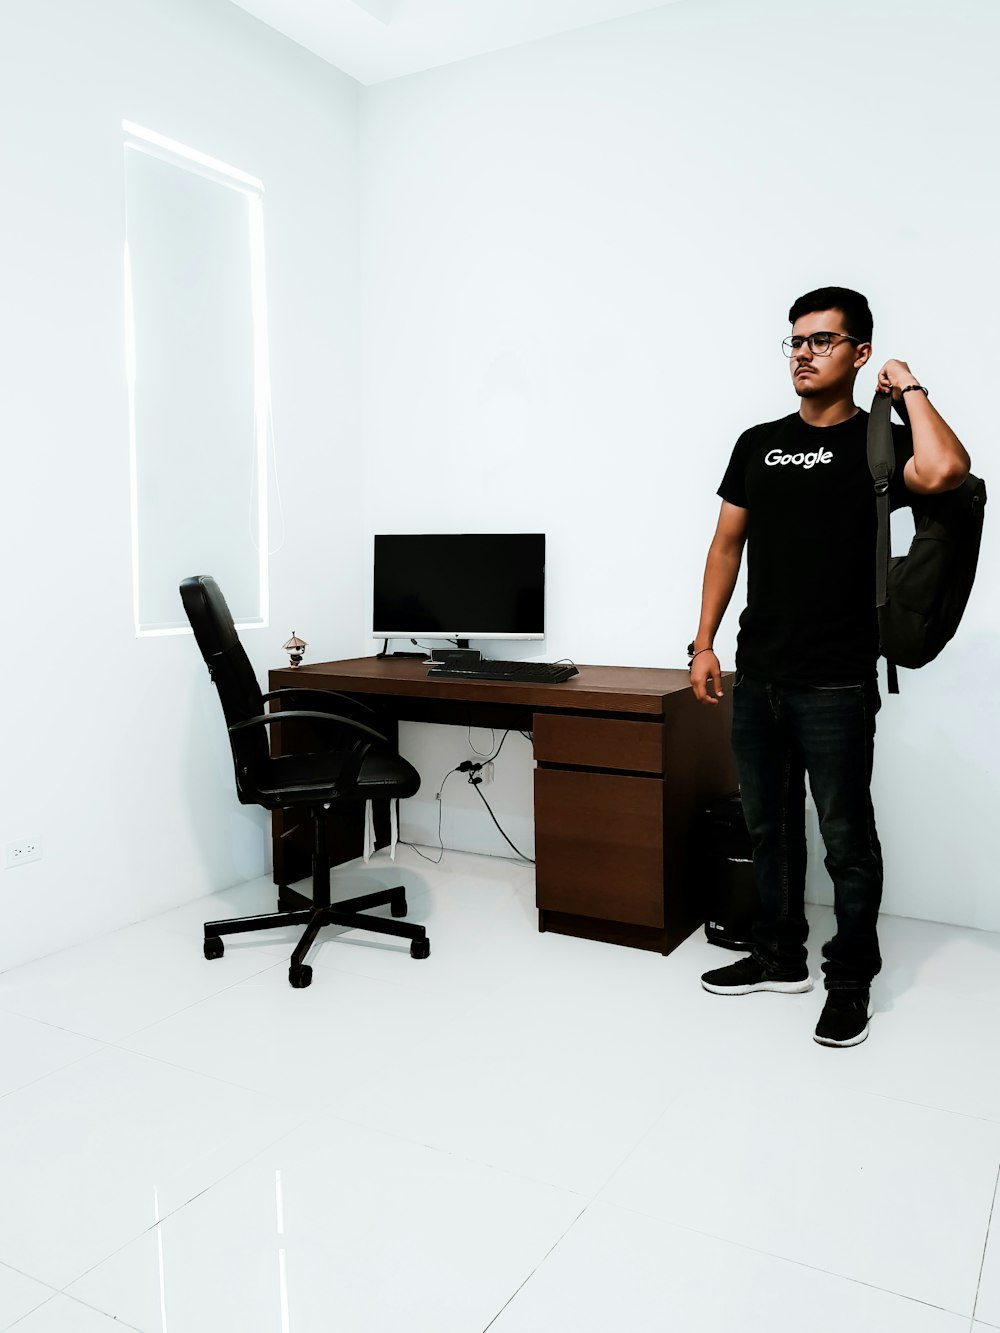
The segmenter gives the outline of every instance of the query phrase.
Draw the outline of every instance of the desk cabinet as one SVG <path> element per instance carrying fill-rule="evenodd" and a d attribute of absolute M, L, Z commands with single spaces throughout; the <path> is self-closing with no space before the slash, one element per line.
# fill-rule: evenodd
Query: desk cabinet
<path fill-rule="evenodd" d="M 699 901 L 686 881 L 685 861 L 691 818 L 702 803 L 737 787 L 729 743 L 730 715 L 729 692 L 715 708 L 697 704 L 684 669 L 581 666 L 576 677 L 557 684 L 476 681 L 429 677 L 423 663 L 389 658 L 362 658 L 272 671 L 269 687 L 323 688 L 345 692 L 379 708 L 379 727 L 392 739 L 399 720 L 532 730 L 536 768 L 534 781 L 537 903 L 540 929 L 668 952 L 704 919 Z M 308 873 L 308 848 L 283 814 L 274 816 L 275 879 L 281 886 Z M 360 851 L 360 811 L 352 817 L 331 814 L 337 861 Z M 284 736 L 271 741 L 294 750 L 307 743 L 291 725 Z"/>
<path fill-rule="evenodd" d="M 703 708 L 688 694 L 668 699 L 663 718 L 652 721 L 541 714 L 534 720 L 536 860 L 536 901 L 541 929 L 669 952 L 703 920 L 699 899 L 685 872 L 688 833 L 695 808 L 714 791 L 732 789 L 735 781 L 721 717 L 712 718 L 715 744 L 704 727 L 710 719 L 693 710 Z"/>

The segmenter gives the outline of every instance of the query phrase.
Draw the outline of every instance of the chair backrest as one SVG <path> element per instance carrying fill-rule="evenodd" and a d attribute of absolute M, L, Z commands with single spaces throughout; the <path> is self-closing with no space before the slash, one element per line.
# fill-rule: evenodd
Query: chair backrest
<path fill-rule="evenodd" d="M 214 578 L 206 575 L 186 578 L 180 585 L 181 598 L 196 641 L 218 692 L 228 727 L 264 713 L 264 701 L 256 676 L 237 634 L 230 610 Z M 237 786 L 240 790 L 245 782 L 252 786 L 270 758 L 267 727 L 257 726 L 229 734 L 236 770 Z"/>

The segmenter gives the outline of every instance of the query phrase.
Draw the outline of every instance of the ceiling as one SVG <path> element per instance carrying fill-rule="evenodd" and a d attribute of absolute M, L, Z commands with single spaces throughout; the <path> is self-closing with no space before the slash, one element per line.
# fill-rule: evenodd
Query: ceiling
<path fill-rule="evenodd" d="M 371 84 L 607 20 L 658 8 L 678 0 L 231 0 L 240 7 L 362 83 Z"/>

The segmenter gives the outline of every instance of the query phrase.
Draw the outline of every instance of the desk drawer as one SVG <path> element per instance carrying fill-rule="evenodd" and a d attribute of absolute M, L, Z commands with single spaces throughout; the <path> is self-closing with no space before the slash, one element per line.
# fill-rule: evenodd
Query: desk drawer
<path fill-rule="evenodd" d="M 591 772 L 536 768 L 534 781 L 536 870 L 536 902 L 539 909 L 660 928 L 664 925 L 663 784 L 655 778 Z"/>
<path fill-rule="evenodd" d="M 537 713 L 533 719 L 534 755 L 537 762 L 585 768 L 600 768 L 620 771 L 659 774 L 663 773 L 663 726 L 659 723 Z"/>

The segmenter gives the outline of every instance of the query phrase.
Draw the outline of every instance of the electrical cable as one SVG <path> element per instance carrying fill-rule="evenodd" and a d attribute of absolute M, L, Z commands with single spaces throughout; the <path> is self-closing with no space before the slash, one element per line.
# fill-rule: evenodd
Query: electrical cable
<path fill-rule="evenodd" d="M 479 783 L 473 782 L 471 776 L 469 781 L 479 795 L 498 830 L 508 844 L 523 861 L 533 865 L 535 861 L 521 852 L 506 834 L 497 820 L 488 802 L 481 792 Z"/>
<path fill-rule="evenodd" d="M 473 743 L 472 736 L 473 727 L 470 725 L 468 728 L 468 741 L 470 749 L 479 757 L 485 759 L 489 757 L 486 753 L 478 751 Z M 491 751 L 496 742 L 495 728 L 490 728 L 491 732 L 491 737 L 490 747 Z"/>
<path fill-rule="evenodd" d="M 497 758 L 507 737 L 510 733 L 510 728 L 504 732 L 504 734 L 494 753 L 490 755 L 486 762 L 491 762 Z"/>
<path fill-rule="evenodd" d="M 493 761 L 499 754 L 507 737 L 510 733 L 511 729 L 506 729 L 499 743 L 493 751 L 489 754 L 476 750 L 472 740 L 472 727 L 468 727 L 469 739 L 469 746 L 478 757 L 482 759 L 487 763 Z M 495 737 L 495 728 L 490 728 L 493 738 L 491 746 L 496 744 Z"/>
<path fill-rule="evenodd" d="M 428 856 L 413 843 L 398 839 L 401 844 L 412 848 L 419 856 L 433 864 L 440 864 L 444 851 L 442 831 L 443 802 L 441 798 L 444 787 L 449 777 L 456 773 L 466 773 L 468 784 L 473 786 L 486 808 L 493 822 L 504 839 L 520 859 L 533 866 L 536 862 L 519 850 L 507 835 L 499 823 L 489 803 L 481 791 L 482 778 L 477 775 L 500 754 L 504 743 L 511 729 L 507 729 L 492 754 L 488 756 L 476 751 L 482 759 L 482 763 L 466 760 L 446 773 L 437 791 L 439 856 L 435 858 Z M 527 739 L 531 739 L 530 734 L 519 732 Z M 471 739 L 471 727 L 469 727 L 470 745 L 473 749 Z M 495 729 L 492 730 L 495 738 Z"/>
<path fill-rule="evenodd" d="M 411 847 L 419 856 L 433 864 L 440 864 L 444 852 L 442 832 L 442 806 L 441 795 L 449 777 L 461 770 L 458 768 L 454 768 L 446 773 L 438 789 L 436 798 L 438 803 L 438 834 L 440 851 L 436 859 L 425 854 L 415 844 L 398 839 L 403 845 Z"/>
<path fill-rule="evenodd" d="M 389 638 L 384 638 L 381 651 L 375 655 L 379 658 L 385 658 L 388 654 L 388 650 Z M 414 638 L 410 638 L 409 642 L 416 647 L 429 656 L 431 651 L 427 646 L 419 643 Z M 411 653 L 409 656 L 413 656 Z"/>

